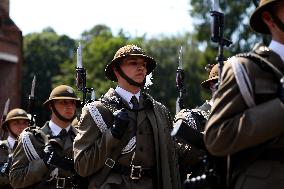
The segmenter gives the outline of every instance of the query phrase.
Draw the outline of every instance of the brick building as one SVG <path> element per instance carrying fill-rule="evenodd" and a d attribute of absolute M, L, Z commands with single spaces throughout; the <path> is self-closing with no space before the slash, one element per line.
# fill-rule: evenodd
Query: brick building
<path fill-rule="evenodd" d="M 0 76 L 1 80 L 0 97 L 0 115 L 2 116 L 3 111 L 6 100 L 10 97 L 10 105 L 9 110 L 16 107 L 20 107 L 21 103 L 21 69 L 23 61 L 22 54 L 22 42 L 23 40 L 21 31 L 15 24 L 11 19 L 9 15 L 9 0 L 0 0 Z"/>

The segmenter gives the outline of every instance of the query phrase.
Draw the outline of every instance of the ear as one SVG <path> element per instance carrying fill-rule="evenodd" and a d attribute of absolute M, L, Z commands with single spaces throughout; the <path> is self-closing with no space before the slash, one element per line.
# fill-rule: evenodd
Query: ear
<path fill-rule="evenodd" d="M 117 79 L 121 76 L 120 75 L 118 71 L 117 70 L 116 66 L 112 66 L 114 67 L 112 68 L 115 75 Z"/>
<path fill-rule="evenodd" d="M 274 26 L 275 25 L 273 20 L 269 12 L 268 11 L 264 11 L 261 15 L 261 17 L 263 21 L 268 27 L 269 28 Z"/>

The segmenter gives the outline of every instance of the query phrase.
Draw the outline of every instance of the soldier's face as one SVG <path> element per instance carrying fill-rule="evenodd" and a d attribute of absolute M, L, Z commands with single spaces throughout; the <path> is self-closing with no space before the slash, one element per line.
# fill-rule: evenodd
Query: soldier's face
<path fill-rule="evenodd" d="M 76 102 L 75 100 L 71 100 L 63 99 L 61 100 L 54 100 L 54 105 L 59 114 L 68 119 L 71 119 L 73 117 L 76 110 Z"/>
<path fill-rule="evenodd" d="M 146 76 L 147 72 L 147 66 L 146 68 L 147 63 L 144 58 L 132 56 L 124 59 L 120 66 L 121 70 L 131 79 L 138 83 L 142 83 L 144 80 Z M 126 82 L 120 75 L 116 70 L 114 70 L 120 84 L 124 82 Z"/>
<path fill-rule="evenodd" d="M 20 133 L 26 128 L 27 128 L 29 123 L 28 120 L 22 119 L 19 119 L 15 120 L 10 120 L 9 123 L 9 128 L 11 131 L 13 133 L 18 136 L 19 136 Z"/>

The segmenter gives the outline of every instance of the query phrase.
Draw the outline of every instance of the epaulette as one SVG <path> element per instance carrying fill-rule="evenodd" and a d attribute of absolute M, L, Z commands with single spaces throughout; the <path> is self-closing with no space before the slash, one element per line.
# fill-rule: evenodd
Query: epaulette
<path fill-rule="evenodd" d="M 40 128 L 41 127 L 35 126 L 31 126 L 26 128 L 23 130 L 27 133 L 29 133 L 35 137 L 38 141 L 46 143 L 48 139 L 46 139 L 46 137 L 48 138 L 48 135 L 44 135 L 46 134 L 44 133 L 43 132 Z"/>

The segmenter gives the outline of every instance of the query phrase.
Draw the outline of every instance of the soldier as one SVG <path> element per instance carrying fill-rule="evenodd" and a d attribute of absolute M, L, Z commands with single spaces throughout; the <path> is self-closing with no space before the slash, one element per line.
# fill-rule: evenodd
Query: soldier
<path fill-rule="evenodd" d="M 76 114 L 76 107 L 80 104 L 80 100 L 77 97 L 73 88 L 66 85 L 60 85 L 55 88 L 51 92 L 48 100 L 43 104 L 51 110 L 51 120 L 47 122 L 42 128 L 34 127 L 30 127 L 22 132 L 19 138 L 19 142 L 14 152 L 12 166 L 11 165 L 10 177 L 11 185 L 15 188 L 38 188 L 42 189 L 59 188 L 76 188 L 74 185 L 76 180 L 74 180 L 74 171 L 72 156 L 73 158 L 73 140 L 77 132 L 75 128 L 70 125 Z"/>
<path fill-rule="evenodd" d="M 204 174 L 208 177 L 209 171 L 212 167 L 214 162 L 210 159 L 208 159 L 208 155 L 202 139 L 203 137 L 202 135 L 204 131 L 206 123 L 210 114 L 211 107 L 212 103 L 212 98 L 210 100 L 206 100 L 202 106 L 197 107 L 193 109 L 183 109 L 176 114 L 174 121 L 174 129 L 172 134 L 175 137 L 179 154 L 180 172 L 181 178 L 183 182 L 186 178 L 184 188 L 205 188 L 201 186 L 207 184 L 216 185 L 215 183 L 204 183 L 208 181 L 203 180 L 198 183 L 188 183 L 196 178 Z M 211 68 L 208 79 L 202 82 L 201 85 L 203 88 L 210 91 L 212 97 L 217 88 L 218 80 L 218 65 L 211 65 Z M 192 130 L 187 130 L 188 126 Z M 218 186 L 214 187 L 218 189 Z"/>
<path fill-rule="evenodd" d="M 29 121 L 29 119 L 27 113 L 22 109 L 17 108 L 12 110 L 8 113 L 6 118 L 2 125 L 2 129 L 6 132 L 8 131 L 8 136 L 6 140 L 0 141 L 0 188 L 4 188 L 7 189 L 12 188 L 9 183 L 9 171 L 12 159 L 13 150 L 15 145 L 16 140 L 17 138 L 24 129 L 28 127 Z"/>
<path fill-rule="evenodd" d="M 170 136 L 170 132 L 172 124 L 168 110 L 160 103 L 156 101 L 148 94 L 141 91 L 145 81 L 146 75 L 151 73 L 156 66 L 156 61 L 152 58 L 146 55 L 142 48 L 135 45 L 126 45 L 118 50 L 114 56 L 113 60 L 106 66 L 105 73 L 107 78 L 113 81 L 118 82 L 118 86 L 114 89 L 110 88 L 108 92 L 99 100 L 86 105 L 83 109 L 79 123 L 79 131 L 74 142 L 74 150 L 75 170 L 82 176 L 90 176 L 90 188 L 129 189 L 129 188 L 142 189 L 180 189 L 180 184 L 176 156 L 172 140 Z"/>
<path fill-rule="evenodd" d="M 204 140 L 208 149 L 213 155 L 220 156 L 227 156 L 230 172 L 226 173 L 232 176 L 230 183 L 233 188 L 240 188 L 244 189 L 255 188 L 263 189 L 268 188 L 272 189 L 283 188 L 284 184 L 284 141 L 284 129 L 283 125 L 284 121 L 284 103 L 283 82 L 279 81 L 283 77 L 284 69 L 284 1 L 282 0 L 261 0 L 259 5 L 250 17 L 250 26 L 257 32 L 271 35 L 272 39 L 269 47 L 262 45 L 257 45 L 251 52 L 234 56 L 228 60 L 223 69 L 221 82 L 219 88 L 214 96 L 214 102 L 212 108 L 212 112 L 207 123 L 205 133 Z"/>

